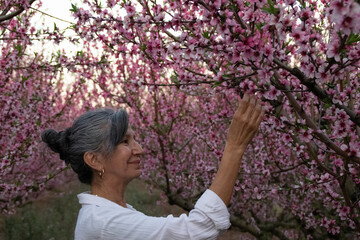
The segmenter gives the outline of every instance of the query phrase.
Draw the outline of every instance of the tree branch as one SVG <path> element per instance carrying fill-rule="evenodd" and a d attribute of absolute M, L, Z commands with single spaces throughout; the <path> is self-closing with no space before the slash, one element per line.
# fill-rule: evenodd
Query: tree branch
<path fill-rule="evenodd" d="M 47 16 L 58 20 L 61 21 L 72 24 L 76 24 L 74 23 L 69 21 L 53 16 L 38 9 L 37 9 L 30 7 L 32 10 L 39 12 L 42 14 Z"/>
<path fill-rule="evenodd" d="M 9 14 L 0 16 L 0 23 L 7 20 L 11 19 L 16 16 L 22 13 L 25 9 L 23 6 L 21 6 L 18 8 L 19 9 Z M 29 2 L 29 6 L 30 5 L 37 0 L 30 0 Z"/>
<path fill-rule="evenodd" d="M 301 117 L 305 120 L 307 125 L 312 129 L 314 130 L 314 134 L 324 143 L 331 149 L 335 151 L 336 153 L 345 158 L 350 159 L 350 158 L 355 161 L 359 163 L 360 159 L 356 157 L 351 157 L 345 152 L 323 133 L 322 132 L 310 118 L 299 104 L 291 93 L 287 91 L 283 93 L 287 96 L 287 97 L 290 103 L 294 108 L 295 110 L 299 115 Z M 280 77 L 277 71 L 275 69 L 274 71 L 274 79 L 273 77 L 275 87 L 280 90 L 290 90 L 289 87 L 282 84 L 279 82 Z"/>
<path fill-rule="evenodd" d="M 322 101 L 325 103 L 329 103 L 334 105 L 338 108 L 343 110 L 347 113 L 350 118 L 350 120 L 354 122 L 357 126 L 360 126 L 360 114 L 358 114 L 353 111 L 346 106 L 338 103 L 334 103 L 331 96 L 329 95 L 322 89 L 320 87 L 316 82 L 314 78 L 311 79 L 305 76 L 306 75 L 297 68 L 292 68 L 283 63 L 278 59 L 274 57 L 274 63 L 275 63 L 281 68 L 288 71 L 290 73 L 294 76 L 298 78 L 301 82 L 303 84 L 314 94 Z"/>
<path fill-rule="evenodd" d="M 155 86 L 177 86 L 175 87 L 184 86 L 193 85 L 208 84 L 212 84 L 216 82 L 214 81 L 201 81 L 197 82 L 181 83 L 171 83 L 165 84 L 164 82 L 164 84 L 148 83 L 142 83 L 142 85 Z"/>

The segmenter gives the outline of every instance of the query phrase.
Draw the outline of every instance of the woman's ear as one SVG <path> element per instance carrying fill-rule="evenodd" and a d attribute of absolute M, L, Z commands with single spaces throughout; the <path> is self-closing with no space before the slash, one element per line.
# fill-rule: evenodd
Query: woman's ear
<path fill-rule="evenodd" d="M 102 159 L 99 154 L 91 152 L 85 152 L 84 157 L 84 159 L 85 163 L 93 169 L 98 171 L 102 171 L 104 167 L 103 166 L 103 165 Z"/>

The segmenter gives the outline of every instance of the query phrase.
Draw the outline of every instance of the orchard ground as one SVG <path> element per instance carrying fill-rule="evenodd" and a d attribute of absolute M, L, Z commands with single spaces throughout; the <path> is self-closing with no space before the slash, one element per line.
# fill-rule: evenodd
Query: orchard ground
<path fill-rule="evenodd" d="M 76 195 L 81 192 L 86 191 L 90 188 L 76 180 L 73 180 L 65 185 L 43 193 L 37 200 L 19 209 L 16 215 L 0 218 L 0 239 L 9 240 L 22 240 L 31 239 L 44 240 L 52 240 L 73 239 L 74 230 L 80 205 L 78 203 Z M 177 216 L 187 212 L 175 205 L 170 205 L 166 202 L 166 198 L 161 197 L 161 191 L 153 188 L 150 194 L 149 187 L 143 180 L 134 180 L 129 186 L 127 190 L 127 201 L 138 210 L 143 212 L 148 215 L 155 216 L 166 216 L 170 214 Z M 255 239 L 241 232 L 235 228 L 230 228 L 227 232 L 217 239 L 224 240 L 247 239 Z"/>

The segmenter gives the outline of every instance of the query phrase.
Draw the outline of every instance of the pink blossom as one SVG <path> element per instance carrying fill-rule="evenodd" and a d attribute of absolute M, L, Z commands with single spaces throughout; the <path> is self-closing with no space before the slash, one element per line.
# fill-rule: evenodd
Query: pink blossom
<path fill-rule="evenodd" d="M 334 161 L 335 166 L 340 167 L 344 166 L 343 165 L 343 161 L 339 158 L 336 158 Z"/>
<path fill-rule="evenodd" d="M 346 206 L 344 206 L 341 210 L 340 208 L 339 215 L 342 220 L 344 220 L 348 217 L 347 216 L 350 212 L 350 207 Z"/>
<path fill-rule="evenodd" d="M 331 44 L 328 49 L 327 54 L 327 55 L 329 58 L 333 58 L 337 61 L 340 61 L 340 57 L 339 44 L 338 46 L 336 42 L 335 44 Z"/>
<path fill-rule="evenodd" d="M 128 16 L 133 16 L 135 13 L 135 7 L 131 5 L 126 5 L 125 8 L 127 12 Z"/>
<path fill-rule="evenodd" d="M 312 132 L 311 130 L 301 130 L 300 139 L 305 142 L 307 143 L 311 141 L 313 139 Z"/>

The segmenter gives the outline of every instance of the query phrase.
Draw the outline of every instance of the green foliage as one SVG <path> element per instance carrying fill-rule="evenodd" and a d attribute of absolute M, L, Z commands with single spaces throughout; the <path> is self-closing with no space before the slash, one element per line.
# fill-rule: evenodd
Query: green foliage
<path fill-rule="evenodd" d="M 224 82 L 221 81 L 216 81 L 212 86 L 212 88 L 215 88 L 219 86 Z"/>
<path fill-rule="evenodd" d="M 279 8 L 275 8 L 274 6 L 276 2 L 272 0 L 268 0 L 268 7 L 263 7 L 262 10 L 267 13 L 271 14 L 276 15 L 280 12 L 280 9 Z"/>
<path fill-rule="evenodd" d="M 78 192 L 85 191 L 85 187 L 82 185 L 76 189 L 78 191 L 69 194 L 69 192 L 60 198 L 56 197 L 47 201 L 42 200 L 28 205 L 17 211 L 19 212 L 15 215 L 3 218 L 3 227 L 2 231 L 4 236 L 0 236 L 1 239 L 8 240 L 47 240 L 51 239 L 62 240 L 74 239 L 74 231 L 76 223 L 78 211 L 79 211 L 80 207 L 76 196 Z"/>
<path fill-rule="evenodd" d="M 33 76 L 31 75 L 27 76 L 23 76 L 21 77 L 22 79 L 22 83 L 24 83 L 31 77 Z"/>
<path fill-rule="evenodd" d="M 14 47 L 18 52 L 19 56 L 22 52 L 22 45 L 18 44 L 19 45 L 14 45 Z"/>
<path fill-rule="evenodd" d="M 359 41 L 360 41 L 360 35 L 358 34 L 351 33 L 347 40 L 346 45 L 350 45 Z"/>
<path fill-rule="evenodd" d="M 144 51 L 147 49 L 147 45 L 145 44 L 141 44 L 141 50 Z"/>
<path fill-rule="evenodd" d="M 170 78 L 171 79 L 173 83 L 178 84 L 181 82 L 178 80 L 178 76 L 175 72 Z"/>
<path fill-rule="evenodd" d="M 266 25 L 266 23 L 260 23 L 262 22 L 259 23 L 255 25 L 258 30 L 261 30 L 262 27 Z"/>
<path fill-rule="evenodd" d="M 82 51 L 77 51 L 76 56 L 79 57 L 84 58 L 84 56 L 85 56 L 83 51 L 81 50 Z"/>
<path fill-rule="evenodd" d="M 210 39 L 211 33 L 210 35 L 209 31 L 204 31 L 203 33 L 203 37 L 207 39 Z"/>
<path fill-rule="evenodd" d="M 72 8 L 71 7 L 70 11 L 76 13 L 78 11 L 78 7 L 74 4 L 71 4 Z"/>

